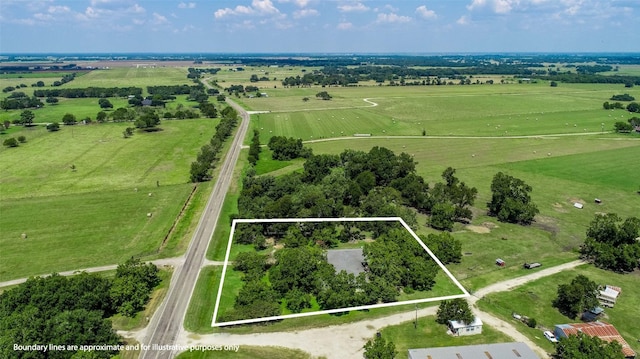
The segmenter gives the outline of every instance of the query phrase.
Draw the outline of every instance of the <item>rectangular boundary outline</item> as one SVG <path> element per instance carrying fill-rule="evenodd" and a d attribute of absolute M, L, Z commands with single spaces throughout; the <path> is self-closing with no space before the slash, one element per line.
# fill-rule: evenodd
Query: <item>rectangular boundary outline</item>
<path fill-rule="evenodd" d="M 443 264 L 406 223 L 401 217 L 341 217 L 337 218 L 284 218 L 262 219 L 233 219 L 226 252 L 225 256 L 224 263 L 213 314 L 211 327 L 219 327 L 255 323 L 325 314 L 331 314 L 352 311 L 396 306 L 431 302 L 470 297 L 468 292 Z M 248 319 L 216 323 L 222 291 L 230 254 L 235 228 L 237 223 L 293 223 L 316 222 L 373 222 L 375 221 L 394 221 L 398 222 L 410 233 L 460 290 L 463 294 L 411 300 L 400 302 L 395 302 L 367 305 L 310 312 L 298 313 L 283 315 Z"/>

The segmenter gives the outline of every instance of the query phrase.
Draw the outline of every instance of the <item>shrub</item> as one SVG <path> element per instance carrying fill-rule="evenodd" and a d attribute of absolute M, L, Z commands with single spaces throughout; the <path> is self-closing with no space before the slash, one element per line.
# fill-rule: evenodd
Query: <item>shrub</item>
<path fill-rule="evenodd" d="M 17 140 L 21 143 L 25 143 L 26 141 L 26 137 L 22 135 L 18 137 Z"/>
<path fill-rule="evenodd" d="M 3 143 L 4 146 L 11 147 L 18 147 L 18 141 L 14 138 L 7 138 Z"/>

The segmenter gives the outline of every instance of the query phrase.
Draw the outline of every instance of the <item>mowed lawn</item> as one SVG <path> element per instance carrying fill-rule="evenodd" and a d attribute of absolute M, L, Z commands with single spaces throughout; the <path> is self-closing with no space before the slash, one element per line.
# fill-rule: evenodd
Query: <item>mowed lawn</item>
<path fill-rule="evenodd" d="M 400 87 L 314 88 L 272 89 L 268 91 L 269 97 L 237 99 L 249 110 L 272 111 L 255 116 L 253 127 L 262 130 L 261 139 L 265 143 L 271 135 L 286 135 L 306 140 L 321 138 L 348 136 L 358 133 L 368 133 L 374 135 L 421 135 L 423 130 L 429 135 L 448 136 L 510 136 L 611 131 L 616 121 L 626 121 L 630 116 L 626 110 L 607 111 L 602 109 L 602 104 L 615 94 L 628 93 L 640 99 L 640 89 L 626 89 L 619 85 L 575 84 L 563 84 L 553 89 L 546 83 L 530 84 Z M 334 97 L 328 101 L 315 99 L 315 93 L 325 90 Z M 307 96 L 309 101 L 302 101 Z"/>
<path fill-rule="evenodd" d="M 198 120 L 162 121 L 161 131 L 152 133 L 136 132 L 132 138 L 124 139 L 121 132 L 130 124 L 103 124 L 64 126 L 59 132 L 49 133 L 41 126 L 15 132 L 11 135 L 25 134 L 28 142 L 16 148 L 0 148 L 3 159 L 3 170 L 0 174 L 1 201 L 0 206 L 0 248 L 2 259 L 0 263 L 0 281 L 32 275 L 118 263 L 132 256 L 148 256 L 156 253 L 193 187 L 189 182 L 189 167 L 203 144 L 208 142 L 215 131 L 216 120 L 202 119 Z"/>

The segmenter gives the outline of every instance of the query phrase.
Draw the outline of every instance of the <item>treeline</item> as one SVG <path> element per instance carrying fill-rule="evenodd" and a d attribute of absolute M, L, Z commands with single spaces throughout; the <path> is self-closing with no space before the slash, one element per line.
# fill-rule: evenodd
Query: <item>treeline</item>
<path fill-rule="evenodd" d="M 44 106 L 44 104 L 41 100 L 34 96 L 30 97 L 23 92 L 16 91 L 12 93 L 7 97 L 3 99 L 0 103 L 0 108 L 4 110 L 24 109 L 33 108 L 38 108 Z"/>
<path fill-rule="evenodd" d="M 416 68 L 404 66 L 359 66 L 355 67 L 327 66 L 320 70 L 316 70 L 311 73 L 306 73 L 302 75 L 286 77 L 282 82 L 283 86 L 309 86 L 313 85 L 334 86 L 346 86 L 364 81 L 374 81 L 380 83 L 387 81 L 395 81 L 426 80 L 410 84 L 429 85 L 438 84 L 432 80 L 439 78 L 456 79 L 464 79 L 470 75 L 487 75 L 494 74 L 520 76 L 546 75 L 547 71 L 543 68 L 538 69 L 530 65 L 492 64 L 483 64 L 485 65 L 460 68 L 453 67 L 439 68 Z"/>
<path fill-rule="evenodd" d="M 245 179 L 239 200 L 239 214 L 243 218 L 324 217 L 364 216 L 368 217 L 387 216 L 400 216 L 410 225 L 416 225 L 415 212 L 407 207 L 412 207 L 419 212 L 431 215 L 429 224 L 438 229 L 451 230 L 455 221 L 469 221 L 472 215 L 468 207 L 473 205 L 477 190 L 468 186 L 456 177 L 454 169 L 448 168 L 443 174 L 444 183 L 437 183 L 431 191 L 425 179 L 415 173 L 416 164 L 411 156 L 405 153 L 398 155 L 383 147 L 373 147 L 369 152 L 346 150 L 339 155 L 314 155 L 302 146 L 302 142 L 291 138 L 273 137 L 269 143 L 274 159 L 289 159 L 308 154 L 301 173 L 293 173 L 279 177 L 263 176 L 257 177 L 250 171 Z"/>
<path fill-rule="evenodd" d="M 142 95 L 142 89 L 137 87 L 113 87 L 109 88 L 97 87 L 89 87 L 87 88 L 70 88 L 48 89 L 38 89 L 34 90 L 34 96 L 42 98 L 47 97 L 82 98 L 97 98 L 120 97 L 126 97 L 130 95 Z"/>
<path fill-rule="evenodd" d="M 150 95 L 155 95 L 168 96 L 175 95 L 190 94 L 194 90 L 199 90 L 204 91 L 204 85 L 195 85 L 189 86 L 191 85 L 182 84 L 184 85 L 176 85 L 154 86 L 147 86 L 147 90 Z"/>
<path fill-rule="evenodd" d="M 50 352 L 34 350 L 24 351 L 14 350 L 14 344 L 23 345 L 41 344 L 78 345 L 118 345 L 124 343 L 113 329 L 111 322 L 108 318 L 117 313 L 131 317 L 144 308 L 154 287 L 159 284 L 158 269 L 152 264 L 144 264 L 132 259 L 119 265 L 113 278 L 107 278 L 96 274 L 82 273 L 68 278 L 55 274 L 48 277 L 33 277 L 16 287 L 0 294 L 0 357 L 10 359 L 17 358 L 77 358 L 77 351 L 70 350 Z M 91 358 L 110 358 L 118 352 L 115 350 L 91 351 Z"/>
<path fill-rule="evenodd" d="M 211 172 L 222 148 L 224 141 L 232 134 L 233 130 L 237 124 L 238 119 L 238 115 L 236 110 L 229 106 L 224 109 L 220 112 L 221 118 L 220 122 L 216 127 L 216 131 L 209 144 L 204 145 L 201 149 L 195 161 L 191 163 L 190 176 L 191 183 L 201 182 L 211 180 Z"/>
<path fill-rule="evenodd" d="M 608 76 L 596 74 L 589 74 L 564 73 L 560 74 L 531 76 L 544 80 L 571 83 L 584 83 L 617 84 L 625 84 L 626 87 L 631 87 L 631 85 L 640 85 L 640 76 L 629 76 L 631 75 L 624 76 L 618 75 Z"/>
<path fill-rule="evenodd" d="M 187 78 L 192 79 L 199 79 L 202 75 L 207 73 L 213 75 L 215 75 L 219 70 L 220 72 L 221 68 L 190 68 L 192 67 L 188 68 L 188 73 Z"/>
<path fill-rule="evenodd" d="M 52 86 L 57 87 L 74 80 L 76 76 L 76 73 L 71 73 L 73 74 L 66 74 L 60 79 L 62 80 L 57 80 L 52 83 Z"/>

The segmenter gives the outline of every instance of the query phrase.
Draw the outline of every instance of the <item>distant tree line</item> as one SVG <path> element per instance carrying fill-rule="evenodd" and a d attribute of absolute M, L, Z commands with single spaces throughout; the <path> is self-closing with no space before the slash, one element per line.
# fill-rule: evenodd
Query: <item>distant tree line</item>
<path fill-rule="evenodd" d="M 72 73 L 70 74 L 66 74 L 60 79 L 62 80 L 57 80 L 52 83 L 52 86 L 57 87 L 74 80 L 76 76 L 76 73 Z"/>
<path fill-rule="evenodd" d="M 595 83 L 618 84 L 625 84 L 626 87 L 630 87 L 633 85 L 640 85 L 640 76 L 633 76 L 629 75 L 625 76 L 617 75 L 608 76 L 610 75 L 590 74 L 563 73 L 559 74 L 541 75 L 531 76 L 544 80 L 568 83 Z"/>
<path fill-rule="evenodd" d="M 86 88 L 69 88 L 47 89 L 38 89 L 34 90 L 34 96 L 42 98 L 47 97 L 81 98 L 97 98 L 120 97 L 126 97 L 130 95 L 142 95 L 142 89 L 137 87 L 114 87 L 110 88 L 94 87 L 88 87 Z"/>
<path fill-rule="evenodd" d="M 190 178 L 191 182 L 201 182 L 211 180 L 211 172 L 222 148 L 224 141 L 232 134 L 233 130 L 237 124 L 238 119 L 238 115 L 236 110 L 229 106 L 224 109 L 220 112 L 221 118 L 220 122 L 216 127 L 216 131 L 211 139 L 209 144 L 204 145 L 201 149 L 195 161 L 191 163 L 190 174 Z"/>

